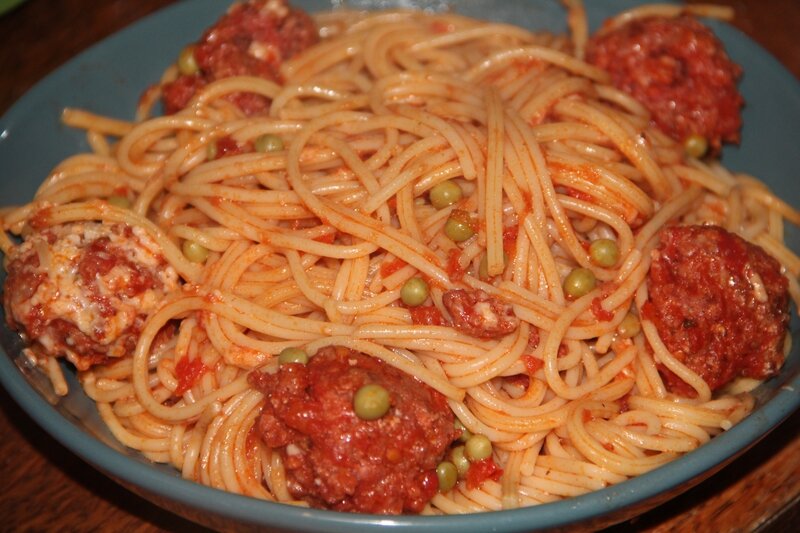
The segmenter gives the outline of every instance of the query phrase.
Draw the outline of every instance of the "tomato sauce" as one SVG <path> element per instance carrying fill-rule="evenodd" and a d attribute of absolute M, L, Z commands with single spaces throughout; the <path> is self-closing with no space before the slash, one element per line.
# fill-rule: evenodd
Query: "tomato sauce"
<path fill-rule="evenodd" d="M 49 219 L 51 215 L 51 207 L 44 207 L 36 212 L 29 221 L 31 228 L 36 231 L 44 230 L 49 224 Z"/>
<path fill-rule="evenodd" d="M 175 367 L 175 374 L 178 379 L 178 385 L 173 393 L 179 397 L 192 388 L 205 372 L 209 370 L 203 363 L 199 357 L 190 360 L 188 356 L 184 355 L 179 360 Z"/>
<path fill-rule="evenodd" d="M 468 335 L 482 339 L 499 338 L 516 330 L 519 325 L 519 319 L 514 313 L 511 305 L 480 290 L 455 289 L 445 292 L 442 298 L 443 304 L 450 314 L 452 319 L 454 328 Z"/>
<path fill-rule="evenodd" d="M 599 297 L 595 297 L 591 303 L 591 310 L 593 315 L 600 321 L 609 321 L 615 316 L 612 312 L 605 310 L 602 306 L 602 299 Z"/>
<path fill-rule="evenodd" d="M 407 263 L 401 259 L 396 258 L 391 261 L 382 263 L 380 269 L 381 277 L 385 279 L 407 265 Z"/>
<path fill-rule="evenodd" d="M 531 355 L 522 355 L 521 359 L 525 367 L 527 374 L 532 377 L 538 371 L 543 368 L 544 364 L 542 360 Z"/>
<path fill-rule="evenodd" d="M 454 248 L 449 251 L 446 267 L 445 269 L 451 281 L 456 282 L 462 279 L 465 272 L 460 263 L 461 251 L 459 248 Z"/>
<path fill-rule="evenodd" d="M 514 253 L 516 246 L 516 241 L 518 236 L 519 230 L 519 226 L 515 224 L 504 227 L 503 232 L 503 249 L 507 256 L 511 257 Z"/>
<path fill-rule="evenodd" d="M 416 325 L 431 325 L 442 326 L 447 325 L 447 321 L 437 307 L 432 305 L 430 306 L 422 306 L 410 307 L 409 311 L 411 315 L 412 323 Z"/>
<path fill-rule="evenodd" d="M 466 475 L 467 488 L 471 490 L 479 487 L 484 482 L 490 479 L 497 482 L 503 475 L 503 470 L 497 466 L 492 457 L 476 461 L 471 463 Z"/>
<path fill-rule="evenodd" d="M 314 241 L 327 244 L 333 244 L 336 240 L 338 233 L 337 231 L 331 231 L 324 234 L 313 238 Z"/>
<path fill-rule="evenodd" d="M 585 202 L 592 203 L 594 202 L 594 198 L 592 195 L 580 190 L 567 186 L 563 186 L 564 194 L 571 197 Z"/>
<path fill-rule="evenodd" d="M 219 159 L 225 157 L 244 153 L 249 150 L 250 146 L 240 146 L 231 136 L 223 136 L 215 141 L 215 149 L 214 159 Z"/>

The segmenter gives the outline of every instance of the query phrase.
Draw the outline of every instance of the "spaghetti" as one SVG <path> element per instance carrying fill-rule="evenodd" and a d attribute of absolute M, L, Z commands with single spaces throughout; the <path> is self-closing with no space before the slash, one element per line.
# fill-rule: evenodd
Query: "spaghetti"
<path fill-rule="evenodd" d="M 87 130 L 93 153 L 73 156 L 55 167 L 29 205 L 2 211 L 2 248 L 17 283 L 6 285 L 6 310 L 34 341 L 29 352 L 66 392 L 55 357 L 66 354 L 80 369 L 79 380 L 116 439 L 154 461 L 173 464 L 186 479 L 257 498 L 301 504 L 288 467 L 293 445 L 269 447 L 259 435 L 265 403 L 281 393 L 258 384 L 287 370 L 277 356 L 296 347 L 307 353 L 357 353 L 405 373 L 442 396 L 462 427 L 450 436 L 481 435 L 491 441 L 490 463 L 475 459 L 453 487 L 437 493 L 419 510 L 431 514 L 509 509 L 575 496 L 646 472 L 700 446 L 750 413 L 754 400 L 731 386 L 714 393 L 701 375 L 669 350 L 648 312 L 648 273 L 665 226 L 715 224 L 760 246 L 779 261 L 793 299 L 798 302 L 800 259 L 783 245 L 783 220 L 800 223 L 800 215 L 751 177 L 731 173 L 716 162 L 686 157 L 682 145 L 655 129 L 644 106 L 610 85 L 607 72 L 582 60 L 586 32 L 576 34 L 577 53 L 568 39 L 450 14 L 334 11 L 315 15 L 321 41 L 282 63 L 275 79 L 238 75 L 203 81 L 182 111 L 148 119 L 157 91 L 143 98 L 137 121 L 131 123 L 66 109 L 63 122 Z M 84 287 L 86 293 L 64 302 L 56 331 L 45 315 L 34 328 L 8 298 L 46 315 L 63 287 Z M 610 240 L 619 258 L 601 259 L 589 244 Z M 685 385 L 685 395 L 673 395 L 662 376 L 666 368 Z M 268 106 L 248 115 L 240 95 L 255 95 Z M 570 25 L 585 29 L 580 6 L 573 6 Z M 44 280 L 42 271 L 59 264 L 62 278 Z M 174 67 L 166 73 L 162 87 L 179 79 Z M 92 337 L 97 322 L 118 324 Z M 443 458 L 458 463 L 454 446 Z M 25 237 L 21 245 L 7 233 Z"/>

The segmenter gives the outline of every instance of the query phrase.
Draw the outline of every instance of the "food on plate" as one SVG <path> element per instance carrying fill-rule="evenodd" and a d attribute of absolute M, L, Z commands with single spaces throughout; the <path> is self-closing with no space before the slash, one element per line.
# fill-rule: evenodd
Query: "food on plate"
<path fill-rule="evenodd" d="M 454 418 L 444 396 L 428 386 L 378 359 L 341 347 L 326 347 L 314 354 L 307 364 L 282 364 L 276 374 L 256 372 L 250 375 L 250 383 L 263 393 L 266 399 L 257 426 L 260 437 L 268 446 L 280 450 L 290 492 L 297 497 L 334 510 L 376 513 L 421 512 L 439 487 L 436 471 L 450 445 L 461 433 L 454 427 Z"/>
<path fill-rule="evenodd" d="M 647 107 L 658 127 L 678 142 L 683 142 L 692 155 L 699 158 L 709 148 L 714 154 L 719 152 L 723 142 L 739 142 L 741 122 L 740 108 L 745 104 L 736 86 L 742 69 L 728 57 L 721 42 L 710 29 L 689 14 L 676 17 L 650 16 L 638 17 L 600 32 L 589 41 L 586 52 L 587 61 L 608 71 L 615 86 L 630 94 Z"/>
<path fill-rule="evenodd" d="M 134 349 L 144 322 L 158 307 L 165 296 L 179 288 L 177 272 L 167 264 L 158 245 L 140 228 L 127 225 L 90 222 L 76 222 L 52 226 L 28 234 L 22 244 L 9 252 L 4 304 L 7 318 L 11 324 L 18 325 L 50 355 L 64 356 L 80 370 L 87 370 L 93 365 L 107 363 L 113 358 L 128 357 Z"/>
<path fill-rule="evenodd" d="M 661 339 L 672 354 L 701 378 L 714 391 L 740 375 L 760 379 L 774 375 L 783 364 L 785 336 L 789 322 L 789 301 L 786 277 L 782 274 L 780 263 L 760 248 L 717 226 L 678 226 L 663 230 L 650 269 L 648 282 L 650 299 L 643 309 L 644 315 L 656 325 Z M 668 369 L 662 368 L 667 385 L 685 394 L 691 394 L 692 388 Z"/>
<path fill-rule="evenodd" d="M 177 64 L 180 76 L 161 86 L 163 104 L 166 113 L 173 113 L 185 107 L 198 90 L 214 80 L 241 75 L 255 76 L 275 81 L 281 81 L 280 66 L 284 61 L 301 52 L 318 41 L 318 33 L 313 21 L 305 11 L 293 8 L 283 1 L 245 2 L 233 4 L 226 14 L 203 34 L 200 40 L 181 51 Z M 250 115 L 266 111 L 270 101 L 263 96 L 247 92 L 230 94 L 229 98 L 246 114 Z"/>
<path fill-rule="evenodd" d="M 132 123 L 67 108 L 63 122 L 86 130 L 92 152 L 69 157 L 53 170 L 29 204 L 0 211 L 8 277 L 3 291 L 7 320 L 29 343 L 28 353 L 63 394 L 66 386 L 59 360 L 68 358 L 113 436 L 152 460 L 173 465 L 186 479 L 261 499 L 351 512 L 449 514 L 516 508 L 577 496 L 652 470 L 698 447 L 748 415 L 755 401 L 741 385 L 779 373 L 785 357 L 790 298 L 798 302 L 800 260 L 782 241 L 784 221 L 800 224 L 800 214 L 750 176 L 733 173 L 715 159 L 722 142 L 738 140 L 738 98 L 730 93 L 728 111 L 677 107 L 672 126 L 660 118 L 674 95 L 668 91 L 618 86 L 613 65 L 636 35 L 652 43 L 699 41 L 716 58 L 727 57 L 706 28 L 680 8 L 661 6 L 623 13 L 591 39 L 541 33 L 449 13 L 402 11 L 307 13 L 280 0 L 250 0 L 234 5 L 194 43 L 179 51 L 159 84 L 145 91 Z M 711 158 L 683 146 L 686 134 L 708 142 Z M 683 66 L 700 63 L 701 83 L 709 68 L 699 53 L 678 55 Z M 580 28 L 583 10 L 571 1 L 570 26 Z M 727 62 L 720 70 L 732 85 L 740 70 Z M 659 63 L 657 45 L 647 49 L 644 61 Z M 725 123 L 724 132 L 693 127 Z"/>

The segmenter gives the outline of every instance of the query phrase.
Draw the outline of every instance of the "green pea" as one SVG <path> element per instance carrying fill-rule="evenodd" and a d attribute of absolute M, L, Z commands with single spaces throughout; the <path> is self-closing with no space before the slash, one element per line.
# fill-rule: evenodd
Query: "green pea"
<path fill-rule="evenodd" d="M 567 276 L 564 281 L 564 291 L 569 298 L 575 299 L 585 295 L 594 289 L 596 285 L 596 280 L 595 276 L 591 270 L 584 268 L 574 268 Z"/>
<path fill-rule="evenodd" d="M 451 450 L 450 457 L 451 461 L 456 467 L 458 474 L 462 478 L 466 476 L 470 466 L 470 462 L 465 453 L 465 445 L 455 447 Z"/>
<path fill-rule="evenodd" d="M 377 384 L 367 384 L 358 389 L 354 396 L 353 403 L 354 411 L 359 418 L 370 421 L 378 419 L 384 416 L 388 411 L 390 407 L 390 396 L 388 391 L 383 387 Z"/>
<path fill-rule="evenodd" d="M 119 208 L 126 209 L 130 209 L 132 205 L 131 201 L 127 197 L 119 195 L 112 195 L 107 198 L 107 202 L 111 205 Z"/>
<path fill-rule="evenodd" d="M 475 434 L 465 443 L 465 456 L 471 461 L 479 461 L 491 457 L 492 453 L 492 444 L 488 437 L 482 434 Z"/>
<path fill-rule="evenodd" d="M 284 149 L 284 144 L 282 138 L 274 134 L 264 134 L 255 139 L 254 144 L 255 151 L 264 153 L 271 152 L 280 151 Z"/>
<path fill-rule="evenodd" d="M 616 241 L 609 239 L 597 239 L 590 244 L 589 251 L 590 257 L 593 263 L 602 267 L 612 267 L 617 264 L 620 254 Z"/>
<path fill-rule="evenodd" d="M 192 240 L 185 240 L 182 244 L 182 251 L 185 257 L 190 261 L 196 263 L 201 263 L 205 262 L 209 254 L 209 250 L 201 244 Z"/>
<path fill-rule="evenodd" d="M 406 281 L 402 287 L 400 294 L 402 302 L 406 305 L 412 307 L 418 306 L 425 302 L 429 294 L 429 288 L 427 283 L 421 277 L 413 277 Z"/>
<path fill-rule="evenodd" d="M 200 69 L 194 54 L 195 47 L 190 45 L 186 47 L 180 52 L 177 63 L 179 72 L 184 75 L 192 75 L 198 73 Z"/>
<path fill-rule="evenodd" d="M 462 242 L 467 240 L 473 236 L 474 232 L 468 220 L 464 220 L 461 216 L 452 216 L 447 219 L 444 228 L 444 234 L 450 239 L 455 242 Z"/>
<path fill-rule="evenodd" d="M 697 134 L 690 134 L 684 141 L 684 151 L 688 156 L 699 159 L 703 157 L 708 152 L 708 141 L 704 136 Z"/>
<path fill-rule="evenodd" d="M 294 347 L 287 347 L 281 351 L 278 357 L 279 364 L 286 364 L 293 363 L 306 364 L 309 360 L 308 354 L 302 349 Z"/>
<path fill-rule="evenodd" d="M 488 269 L 488 258 L 487 254 L 484 254 L 479 264 L 478 274 L 480 279 L 485 280 L 489 278 Z M 503 256 L 503 261 L 504 269 L 508 262 L 508 256 L 504 251 Z"/>
<path fill-rule="evenodd" d="M 450 180 L 449 180 L 436 184 L 429 192 L 429 198 L 432 205 L 437 209 L 442 209 L 452 205 L 460 201 L 463 195 L 462 190 L 458 184 Z"/>
<path fill-rule="evenodd" d="M 458 479 L 458 471 L 456 467 L 452 462 L 447 461 L 443 461 L 436 467 L 436 472 L 439 484 L 439 491 L 445 493 L 451 490 L 455 486 Z"/>
<path fill-rule="evenodd" d="M 454 428 L 462 431 L 458 440 L 461 442 L 466 442 L 473 434 L 469 430 L 460 420 L 456 418 L 454 422 Z"/>
<path fill-rule="evenodd" d="M 636 336 L 641 330 L 641 326 L 639 318 L 629 311 L 617 327 L 617 330 L 621 338 L 630 338 Z"/>

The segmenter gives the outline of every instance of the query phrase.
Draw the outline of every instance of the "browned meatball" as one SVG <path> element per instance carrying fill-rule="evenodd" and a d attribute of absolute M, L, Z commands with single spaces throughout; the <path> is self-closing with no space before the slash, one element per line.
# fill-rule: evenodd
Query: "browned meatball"
<path fill-rule="evenodd" d="M 666 133 L 680 143 L 693 134 L 706 137 L 713 151 L 718 151 L 723 142 L 738 142 L 741 123 L 740 109 L 744 102 L 736 85 L 742 69 L 728 58 L 722 44 L 712 31 L 690 16 L 682 16 L 677 18 L 651 17 L 633 20 L 614 30 L 599 34 L 590 40 L 587 47 L 587 60 L 608 71 L 615 86 L 632 95 L 649 109 L 656 124 Z"/>
<path fill-rule="evenodd" d="M 779 263 L 760 248 L 717 226 L 679 226 L 666 229 L 660 234 L 660 245 L 655 251 L 648 282 L 650 300 L 644 307 L 644 316 L 655 323 L 661 338 L 672 354 L 704 379 L 713 391 L 740 376 L 760 379 L 775 375 L 783 364 L 783 347 L 789 321 L 788 302 L 788 281 L 782 273 Z M 665 368 L 661 368 L 666 384 L 673 392 L 690 396 L 694 390 Z"/>
<path fill-rule="evenodd" d="M 165 295 L 178 287 L 178 277 L 173 268 L 167 265 L 157 245 L 144 231 L 121 224 L 114 225 L 89 222 L 56 226 L 31 235 L 9 254 L 3 302 L 10 327 L 19 328 L 30 340 L 39 344 L 51 356 L 65 356 L 80 370 L 88 369 L 91 365 L 132 353 L 146 317 L 159 306 Z"/>
<path fill-rule="evenodd" d="M 454 427 L 454 417 L 443 396 L 428 386 L 378 359 L 341 347 L 327 347 L 318 352 L 305 364 L 282 364 L 276 374 L 253 372 L 249 382 L 264 394 L 266 399 L 257 427 L 262 440 L 270 447 L 279 448 L 284 462 L 289 490 L 294 497 L 307 501 L 313 506 L 343 511 L 384 514 L 419 513 L 438 490 L 438 482 L 435 470 L 450 444 L 460 434 Z M 390 410 L 376 421 L 358 418 L 353 407 L 355 391 L 367 384 L 378 384 L 390 393 Z"/>
<path fill-rule="evenodd" d="M 318 32 L 313 20 L 304 11 L 291 7 L 283 0 L 251 0 L 246 2 L 234 4 L 228 12 L 206 31 L 194 50 L 194 57 L 200 71 L 194 74 L 185 74 L 163 87 L 163 97 L 166 113 L 173 113 L 185 107 L 198 89 L 215 80 L 227 77 L 245 75 L 256 76 L 275 81 L 280 81 L 279 69 L 282 62 L 301 52 L 318 41 Z M 246 115 L 253 115 L 266 111 L 269 101 L 262 96 L 250 93 L 240 93 L 232 96 L 233 100 Z"/>

